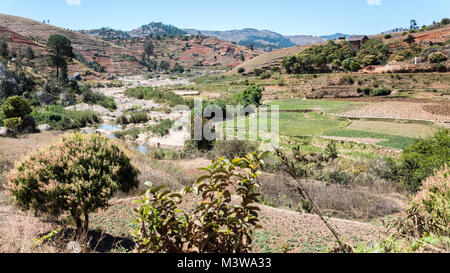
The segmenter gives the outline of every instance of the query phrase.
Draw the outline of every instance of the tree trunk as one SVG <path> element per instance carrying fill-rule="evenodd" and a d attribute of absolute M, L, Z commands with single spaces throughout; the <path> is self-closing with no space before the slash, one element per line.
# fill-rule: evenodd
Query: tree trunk
<path fill-rule="evenodd" d="M 85 218 L 84 223 L 83 230 L 84 232 L 88 232 L 89 228 L 88 230 L 89 226 L 89 216 L 87 212 L 85 212 L 84 215 Z"/>

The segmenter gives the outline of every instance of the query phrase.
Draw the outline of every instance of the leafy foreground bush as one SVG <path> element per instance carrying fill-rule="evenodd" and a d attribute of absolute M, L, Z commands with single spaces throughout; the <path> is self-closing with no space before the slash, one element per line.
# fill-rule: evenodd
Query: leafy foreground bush
<path fill-rule="evenodd" d="M 448 165 L 426 180 L 418 193 L 413 198 L 410 207 L 406 212 L 406 219 L 400 219 L 394 223 L 397 233 L 385 240 L 369 246 L 363 244 L 357 250 L 357 252 L 444 252 L 450 252 L 450 169 Z"/>
<path fill-rule="evenodd" d="M 256 179 L 258 175 L 257 170 L 262 163 L 261 159 L 264 154 L 253 153 L 243 158 L 237 158 L 232 161 L 222 158 L 217 161 L 213 161 L 211 166 L 201 169 L 207 173 L 199 178 L 193 188 L 188 187 L 184 189 L 182 193 L 190 193 L 194 192 L 201 196 L 202 200 L 196 207 L 193 213 L 181 213 L 177 206 L 182 202 L 182 195 L 169 190 L 165 191 L 163 187 L 154 188 L 149 182 L 150 188 L 138 203 L 140 207 L 136 209 L 137 219 L 133 222 L 139 226 L 133 234 L 136 242 L 138 252 L 171 253 L 191 252 L 206 253 L 241 253 L 250 252 L 252 241 L 251 236 L 256 228 L 261 228 L 258 224 L 259 220 L 257 215 L 258 207 L 254 206 L 257 196 L 256 189 L 259 185 Z M 239 197 L 240 205 L 231 205 L 233 196 Z M 230 192 L 229 187 L 237 184 L 235 193 Z"/>
<path fill-rule="evenodd" d="M 30 154 L 16 165 L 15 169 L 10 173 L 9 182 L 9 187 L 17 205 L 24 210 L 33 210 L 39 213 L 57 217 L 66 212 L 70 213 L 76 223 L 78 235 L 88 230 L 89 214 L 108 205 L 108 200 L 118 191 L 128 192 L 139 186 L 138 171 L 132 165 L 128 156 L 116 145 L 107 138 L 96 135 L 73 134 L 65 136 L 58 142 Z M 80 219 L 84 215 L 84 223 Z"/>

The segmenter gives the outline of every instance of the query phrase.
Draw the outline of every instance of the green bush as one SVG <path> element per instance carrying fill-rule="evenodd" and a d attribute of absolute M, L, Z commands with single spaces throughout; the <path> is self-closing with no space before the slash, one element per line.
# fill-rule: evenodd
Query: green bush
<path fill-rule="evenodd" d="M 435 53 L 431 53 L 428 57 L 428 62 L 437 64 L 440 63 L 447 61 L 448 58 L 447 57 L 444 53 L 440 52 L 433 52 Z"/>
<path fill-rule="evenodd" d="M 283 60 L 282 65 L 289 74 L 296 73 L 294 74 L 308 73 L 310 74 L 323 71 L 329 71 L 327 65 L 341 61 L 341 62 L 346 59 L 355 57 L 355 52 L 348 42 L 341 43 L 337 43 L 330 41 L 325 45 L 316 45 L 303 50 L 294 56 L 288 56 Z"/>
<path fill-rule="evenodd" d="M 175 63 L 174 67 L 172 68 L 172 72 L 175 73 L 184 73 L 185 70 L 183 66 L 182 67 L 179 63 Z"/>
<path fill-rule="evenodd" d="M 366 88 L 358 88 L 357 91 L 358 93 L 362 93 L 366 96 L 370 97 L 379 96 L 387 96 L 391 94 L 391 90 L 387 88 L 383 87 L 376 89 L 375 90 L 369 87 L 364 87 Z"/>
<path fill-rule="evenodd" d="M 351 71 L 355 72 L 361 69 L 361 67 L 359 63 L 354 59 L 352 58 L 348 58 L 350 59 L 345 59 L 342 63 L 342 68 L 346 71 Z"/>
<path fill-rule="evenodd" d="M 450 162 L 450 139 L 449 130 L 443 129 L 437 132 L 436 132 L 434 136 L 416 141 L 414 144 L 404 150 L 396 170 L 399 180 L 404 183 L 407 188 L 414 192 L 416 192 L 421 186 L 423 181 L 437 170 Z"/>
<path fill-rule="evenodd" d="M 153 100 L 158 103 L 165 103 L 172 107 L 179 105 L 184 105 L 189 104 L 183 97 L 172 92 L 167 91 L 165 92 L 154 88 L 148 87 L 137 87 L 135 88 L 130 88 L 125 91 L 126 96 L 135 98 L 140 99 Z"/>
<path fill-rule="evenodd" d="M 244 158 L 237 158 L 232 161 L 222 158 L 217 161 L 213 161 L 211 166 L 202 169 L 206 174 L 200 177 L 192 188 L 188 187 L 184 189 L 182 193 L 191 193 L 195 191 L 203 199 L 196 206 L 192 212 L 184 213 L 178 207 L 184 196 L 161 187 L 155 187 L 149 182 L 150 189 L 136 202 L 140 205 L 136 210 L 136 220 L 132 223 L 138 226 L 133 234 L 137 246 L 136 251 L 144 253 L 148 252 L 157 253 L 180 253 L 193 250 L 199 253 L 246 253 L 252 250 L 252 236 L 257 228 L 260 228 L 257 214 L 258 208 L 254 205 L 259 195 L 255 192 L 259 185 L 256 179 L 263 155 L 254 153 L 248 155 Z M 229 190 L 229 186 L 237 184 L 237 190 L 233 193 Z M 232 199 L 239 201 L 239 205 L 232 205 Z M 246 170 L 241 174 L 236 172 L 237 169 Z"/>
<path fill-rule="evenodd" d="M 52 128 L 59 130 L 63 130 L 76 129 L 80 128 L 85 127 L 89 124 L 93 124 L 101 122 L 101 120 L 98 114 L 92 111 L 85 111 L 65 110 L 63 106 L 57 105 L 51 105 L 40 109 L 35 109 L 31 114 L 35 119 L 38 124 L 48 124 L 52 126 Z"/>
<path fill-rule="evenodd" d="M 415 221 L 419 234 L 432 234 L 444 236 L 450 236 L 450 167 L 447 165 L 426 180 L 421 187 L 419 192 L 414 196 L 411 206 L 408 211 L 408 217 Z"/>
<path fill-rule="evenodd" d="M 356 56 L 356 60 L 360 63 L 367 65 L 374 65 L 385 64 L 389 58 L 391 53 L 388 45 L 383 43 L 382 39 L 369 39 L 361 48 Z"/>
<path fill-rule="evenodd" d="M 440 62 L 437 66 L 437 70 L 440 72 L 446 72 L 447 70 L 447 68 L 445 64 L 441 63 Z"/>
<path fill-rule="evenodd" d="M 128 192 L 139 185 L 138 176 L 139 172 L 133 166 L 128 156 L 115 144 L 105 137 L 94 135 L 75 134 L 64 136 L 60 141 L 47 147 L 31 153 L 16 165 L 10 176 L 10 190 L 15 199 L 16 205 L 25 210 L 32 209 L 40 213 L 57 217 L 68 211 L 76 223 L 78 236 L 83 231 L 88 231 L 89 214 L 100 208 L 107 207 L 109 199 L 118 191 Z M 83 215 L 84 223 L 80 220 Z"/>
<path fill-rule="evenodd" d="M 170 130 L 174 124 L 175 123 L 173 120 L 169 119 L 165 119 L 163 120 L 157 124 L 146 128 L 146 130 L 158 136 L 163 137 L 169 134 Z"/>
<path fill-rule="evenodd" d="M 114 110 L 118 108 L 113 98 L 107 96 L 103 94 L 96 92 L 91 91 L 93 90 L 88 89 L 83 92 L 82 96 L 82 100 L 84 103 L 93 104 L 101 106 L 110 110 Z"/>
<path fill-rule="evenodd" d="M 235 104 L 236 105 L 240 104 L 246 107 L 250 105 L 260 106 L 262 97 L 262 93 L 264 90 L 264 88 L 257 85 L 252 85 L 248 87 L 243 91 L 243 92 L 237 95 L 237 100 Z"/>
<path fill-rule="evenodd" d="M 383 37 L 386 39 L 391 39 L 392 37 L 392 35 L 388 34 L 387 34 Z"/>
<path fill-rule="evenodd" d="M 29 115 L 32 111 L 30 103 L 25 99 L 21 97 L 17 96 L 13 96 L 8 98 L 2 106 L 2 114 L 4 117 L 3 123 L 5 127 L 6 127 L 17 133 L 19 132 L 25 117 Z"/>
<path fill-rule="evenodd" d="M 14 117 L 12 118 L 8 118 L 4 120 L 4 126 L 9 129 L 16 133 L 18 133 L 20 130 L 21 125 L 22 127 L 23 119 L 19 117 Z"/>
<path fill-rule="evenodd" d="M 32 110 L 30 103 L 25 99 L 21 97 L 17 96 L 13 96 L 8 98 L 2 106 L 2 111 L 5 118 L 5 119 L 12 118 L 21 118 L 22 120 L 33 111 Z"/>

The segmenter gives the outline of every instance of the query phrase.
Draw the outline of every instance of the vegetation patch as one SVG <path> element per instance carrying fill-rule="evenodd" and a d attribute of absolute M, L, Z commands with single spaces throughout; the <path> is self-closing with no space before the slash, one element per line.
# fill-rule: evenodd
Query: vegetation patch
<path fill-rule="evenodd" d="M 416 139 L 408 137 L 399 136 L 381 133 L 354 130 L 344 129 L 330 129 L 332 130 L 327 130 L 322 134 L 325 136 L 331 136 L 353 138 L 366 138 L 379 139 L 383 139 L 383 141 L 379 142 L 378 145 L 387 147 L 392 148 L 400 149 L 404 149 L 413 144 Z"/>
<path fill-rule="evenodd" d="M 36 120 L 37 124 L 49 124 L 53 128 L 59 130 L 77 129 L 80 128 L 85 127 L 90 124 L 100 123 L 101 119 L 98 114 L 92 111 L 85 111 L 65 110 L 63 106 L 59 105 L 52 105 L 41 108 L 36 108 L 31 114 Z"/>

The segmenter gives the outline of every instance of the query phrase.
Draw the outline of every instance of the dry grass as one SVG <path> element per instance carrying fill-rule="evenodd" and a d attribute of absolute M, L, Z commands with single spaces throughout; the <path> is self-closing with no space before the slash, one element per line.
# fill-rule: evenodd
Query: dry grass
<path fill-rule="evenodd" d="M 303 185 L 307 190 L 313 200 L 322 211 L 329 216 L 353 220 L 366 221 L 376 218 L 384 217 L 401 211 L 403 203 L 398 198 L 398 194 L 395 199 L 387 194 L 376 194 L 373 189 L 368 187 L 356 186 L 344 186 L 317 181 L 310 181 L 303 181 Z M 308 212 L 310 207 L 303 200 L 297 191 L 285 185 L 284 183 L 292 180 L 284 175 L 269 174 L 265 174 L 260 177 L 262 199 L 263 203 L 276 207 L 285 208 L 291 210 Z"/>

